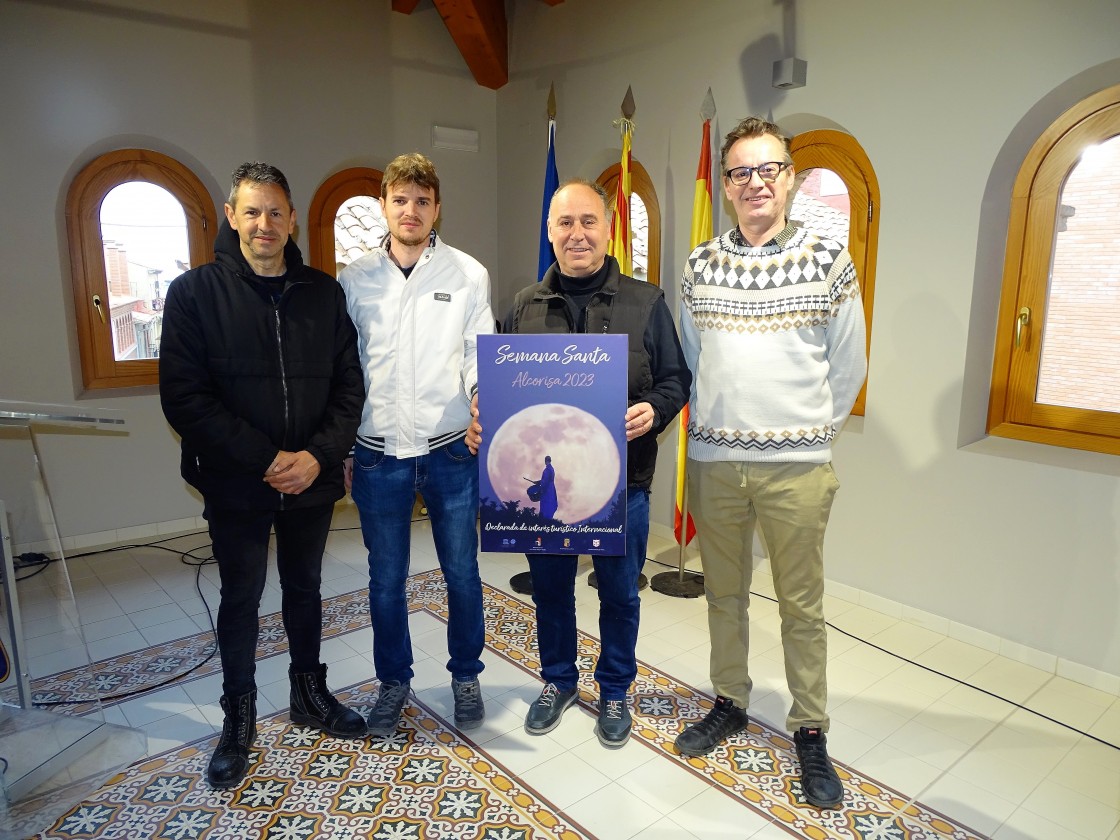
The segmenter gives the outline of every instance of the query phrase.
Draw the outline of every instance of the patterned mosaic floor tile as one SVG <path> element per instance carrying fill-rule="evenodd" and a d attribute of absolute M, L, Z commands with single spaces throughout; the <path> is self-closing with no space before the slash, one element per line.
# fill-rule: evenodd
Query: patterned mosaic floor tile
<path fill-rule="evenodd" d="M 92 799 L 77 806 L 41 837 L 45 840 L 80 838 L 267 838 L 271 840 L 366 837 L 393 840 L 442 837 L 519 840 L 589 836 L 429 710 L 415 701 L 408 708 L 407 725 L 392 738 L 370 743 L 339 741 L 291 724 L 283 713 L 263 722 L 252 774 L 234 794 L 210 791 L 201 780 L 213 740 L 208 739 L 134 766 Z M 633 696 L 634 740 L 702 779 L 752 811 L 780 825 L 791 836 L 827 840 L 981 840 L 981 835 L 842 764 L 836 766 L 846 791 L 842 808 L 822 812 L 803 802 L 793 744 L 785 733 L 753 721 L 747 730 L 705 757 L 685 757 L 676 752 L 672 741 L 687 723 L 700 718 L 711 708 L 711 699 L 667 674 L 640 663 Z M 119 693 L 162 681 L 171 667 L 185 667 L 206 657 L 212 642 L 210 634 L 197 635 L 97 664 L 97 678 Z M 538 670 L 533 606 L 500 590 L 484 585 L 487 646 L 532 674 Z M 358 591 L 324 601 L 324 638 L 369 626 L 367 593 Z M 414 575 L 408 582 L 410 607 L 447 620 L 446 591 L 438 571 Z M 35 692 L 44 697 L 85 698 L 95 689 L 87 672 L 65 672 L 35 683 Z M 583 632 L 579 635 L 580 703 L 592 711 L 597 692 L 592 678 L 599 641 Z M 261 657 L 283 654 L 287 649 L 278 614 L 262 617 Z M 355 706 L 368 706 L 374 682 L 339 694 Z M 188 677 L 193 680 L 220 669 L 214 659 Z"/>
<path fill-rule="evenodd" d="M 590 837 L 455 732 L 427 708 L 413 699 L 393 737 L 345 741 L 290 722 L 284 712 L 260 721 L 249 777 L 232 791 L 212 791 L 203 780 L 212 738 L 137 764 L 113 780 L 97 796 L 74 807 L 39 837 L 43 840 L 133 840 L 137 838 L 231 840 L 289 840 L 377 838 L 381 840 L 426 840 L 430 838 L 477 838 L 481 840 L 577 840 Z M 372 682 L 340 693 L 340 699 L 366 714 L 377 689 Z"/>

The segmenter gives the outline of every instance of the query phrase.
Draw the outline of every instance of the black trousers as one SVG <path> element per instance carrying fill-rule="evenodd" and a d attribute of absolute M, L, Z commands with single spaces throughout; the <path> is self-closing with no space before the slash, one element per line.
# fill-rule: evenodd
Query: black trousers
<path fill-rule="evenodd" d="M 223 673 L 223 690 L 226 696 L 235 697 L 255 690 L 255 656 L 259 630 L 258 611 L 266 580 L 270 531 L 275 527 L 277 563 L 282 593 L 282 614 L 294 673 L 313 671 L 319 664 L 322 615 L 320 584 L 322 559 L 333 513 L 333 504 L 291 510 L 273 511 L 249 511 L 221 509 L 206 505 L 205 513 L 221 580 L 221 596 L 216 628 Z"/>

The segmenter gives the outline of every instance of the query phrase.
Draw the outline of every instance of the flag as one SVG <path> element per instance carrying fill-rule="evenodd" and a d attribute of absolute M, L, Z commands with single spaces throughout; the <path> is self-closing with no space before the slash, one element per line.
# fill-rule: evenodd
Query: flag
<path fill-rule="evenodd" d="M 622 137 L 622 148 L 620 170 L 616 193 L 614 211 L 612 215 L 611 233 L 608 253 L 618 261 L 621 274 L 632 275 L 632 249 L 630 219 L 631 175 L 631 150 L 633 122 L 625 117 L 620 120 Z"/>
<path fill-rule="evenodd" d="M 549 132 L 541 220 L 538 271 L 538 282 L 542 279 L 545 273 L 554 260 L 554 253 L 548 237 L 547 225 L 549 208 L 552 197 L 559 185 L 554 146 L 555 119 L 549 118 Z"/>
<path fill-rule="evenodd" d="M 695 185 L 690 235 L 690 251 L 702 243 L 711 239 L 713 234 L 710 119 L 706 119 L 703 124 L 702 143 Z M 689 407 L 687 403 L 679 416 L 679 424 L 674 529 L 677 542 L 681 542 L 682 526 L 682 512 L 684 508 L 685 474 L 687 451 L 687 430 L 689 422 Z M 684 544 L 688 544 L 695 536 L 696 530 L 691 514 L 688 514 L 685 529 Z"/>

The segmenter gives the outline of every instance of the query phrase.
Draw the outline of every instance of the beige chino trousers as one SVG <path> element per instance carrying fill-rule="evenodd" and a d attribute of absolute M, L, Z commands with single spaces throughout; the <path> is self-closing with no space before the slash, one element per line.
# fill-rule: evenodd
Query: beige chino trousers
<path fill-rule="evenodd" d="M 715 692 L 748 709 L 752 684 L 748 667 L 749 637 L 749 598 L 753 569 L 753 536 L 757 523 L 769 554 L 775 590 L 778 598 L 786 678 L 792 701 L 786 724 L 790 732 L 807 725 L 828 730 L 826 665 L 827 661 L 827 634 L 823 611 L 823 542 L 831 507 L 839 483 L 830 464 L 798 463 L 702 462 L 688 460 L 689 501 L 697 527 L 705 585 L 711 641 L 710 674 Z"/>

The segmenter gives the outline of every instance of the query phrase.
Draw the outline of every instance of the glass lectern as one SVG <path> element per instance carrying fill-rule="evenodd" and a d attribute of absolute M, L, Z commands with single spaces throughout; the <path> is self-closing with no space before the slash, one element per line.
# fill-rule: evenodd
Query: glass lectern
<path fill-rule="evenodd" d="M 90 658 L 42 463 L 36 430 L 80 434 L 123 433 L 125 420 L 115 411 L 0 400 L 0 570 L 3 595 L 0 607 L 0 824 L 0 840 L 21 840 L 46 828 L 114 774 L 146 753 L 146 735 L 141 731 L 105 722 L 96 664 Z M 36 681 L 63 670 L 74 673 L 72 697 L 36 691 Z"/>

